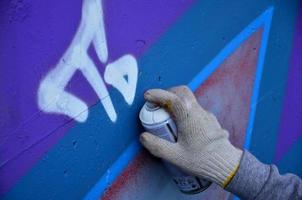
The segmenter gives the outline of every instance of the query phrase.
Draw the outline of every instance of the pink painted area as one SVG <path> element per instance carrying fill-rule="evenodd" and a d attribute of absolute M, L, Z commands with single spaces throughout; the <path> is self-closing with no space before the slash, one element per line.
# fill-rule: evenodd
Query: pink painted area
<path fill-rule="evenodd" d="M 145 151 L 143 151 L 137 156 L 123 173 L 119 177 L 110 188 L 109 188 L 101 199 L 104 200 L 127 200 L 164 199 L 177 199 L 188 200 L 211 199 L 212 196 L 218 199 L 226 199 L 225 192 L 216 185 L 213 184 L 207 191 L 206 193 L 202 193 L 194 195 L 188 195 L 180 193 L 174 184 L 169 174 L 163 167 L 160 160 L 153 157 Z"/>
<path fill-rule="evenodd" d="M 230 134 L 230 138 L 234 145 L 238 147 L 242 147 L 244 140 L 248 122 L 253 85 L 255 78 L 256 69 L 263 30 L 259 29 L 254 33 L 220 65 L 218 69 L 196 90 L 195 94 L 199 102 L 202 106 L 216 115 L 223 128 L 227 129 Z M 204 192 L 193 196 L 181 194 L 173 184 L 169 175 L 161 166 L 156 158 L 151 157 L 147 152 L 141 152 L 137 157 L 107 191 L 102 198 L 104 200 L 115 199 L 113 200 L 136 199 L 233 199 L 232 195 L 226 192 L 214 184 Z"/>
<path fill-rule="evenodd" d="M 245 134 L 247 126 L 254 80 L 255 78 L 255 74 L 262 35 L 262 30 L 258 30 L 229 57 L 222 64 L 209 79 L 207 79 L 195 93 L 199 102 L 202 106 L 216 115 L 223 128 L 229 131 L 231 141 L 238 147 L 242 147 L 245 138 Z"/>
<path fill-rule="evenodd" d="M 146 151 L 142 151 L 131 163 L 123 173 L 119 177 L 114 183 L 106 192 L 102 198 L 103 200 L 120 199 L 134 199 L 141 198 L 146 195 L 146 191 L 148 193 L 148 185 L 156 188 L 158 184 L 162 183 L 166 184 L 164 181 L 162 182 L 161 179 L 165 179 L 165 175 L 163 172 L 162 168 L 159 163 L 159 161 L 151 157 Z M 152 178 L 153 174 L 157 172 L 157 183 L 155 184 L 154 178 Z M 163 187 L 165 185 L 161 184 Z M 138 186 L 139 183 L 139 188 Z"/>

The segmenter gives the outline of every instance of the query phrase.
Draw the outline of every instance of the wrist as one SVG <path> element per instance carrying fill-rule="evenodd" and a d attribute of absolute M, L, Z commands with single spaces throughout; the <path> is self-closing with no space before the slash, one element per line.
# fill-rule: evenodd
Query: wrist
<path fill-rule="evenodd" d="M 208 175 L 211 180 L 216 183 L 222 187 L 226 187 L 236 173 L 239 167 L 240 162 L 242 155 L 243 151 L 235 147 L 227 140 L 223 140 L 215 143 L 211 145 L 212 147 L 210 151 L 209 152 L 210 155 L 207 161 L 207 165 L 208 169 L 206 170 L 210 173 Z"/>

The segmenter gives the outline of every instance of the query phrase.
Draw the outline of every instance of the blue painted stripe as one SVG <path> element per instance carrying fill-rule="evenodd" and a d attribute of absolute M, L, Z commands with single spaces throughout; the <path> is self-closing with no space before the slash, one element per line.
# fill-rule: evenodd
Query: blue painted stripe
<path fill-rule="evenodd" d="M 258 18 L 258 20 L 264 22 L 264 27 L 262 39 L 261 44 L 261 49 L 260 49 L 258 61 L 257 66 L 257 70 L 254 84 L 253 93 L 251 104 L 251 109 L 249 117 L 249 121 L 247 129 L 245 141 L 244 146 L 245 149 L 249 149 L 251 140 L 252 132 L 256 110 L 258 99 L 259 89 L 262 75 L 263 67 L 266 51 L 269 34 L 272 19 L 273 13 L 273 7 L 268 8 L 260 17 L 262 18 Z"/>
<path fill-rule="evenodd" d="M 236 49 L 253 33 L 260 27 L 264 24 L 264 30 L 262 39 L 261 44 L 257 66 L 256 76 L 254 84 L 252 100 L 251 101 L 251 108 L 244 146 L 247 149 L 249 149 L 253 125 L 257 102 L 258 95 L 262 72 L 270 26 L 273 12 L 273 7 L 270 7 L 261 15 L 257 18 L 246 28 L 233 39 L 209 64 L 198 73 L 188 85 L 194 92 L 208 77 L 209 77 L 232 52 Z M 100 179 L 97 183 L 84 198 L 86 200 L 92 200 L 99 199 L 103 195 L 105 191 L 123 171 L 127 167 L 131 160 L 133 160 L 140 150 L 141 146 L 137 140 L 134 140 L 116 161 L 111 165 L 106 172 Z M 236 196 L 235 199 L 239 199 Z"/>
<path fill-rule="evenodd" d="M 123 171 L 128 165 L 135 157 L 142 148 L 137 139 L 130 144 L 127 148 L 113 164 L 107 170 L 102 176 L 98 182 L 97 183 L 84 198 L 86 200 L 95 200 L 100 198 L 106 190 L 115 180 Z"/>

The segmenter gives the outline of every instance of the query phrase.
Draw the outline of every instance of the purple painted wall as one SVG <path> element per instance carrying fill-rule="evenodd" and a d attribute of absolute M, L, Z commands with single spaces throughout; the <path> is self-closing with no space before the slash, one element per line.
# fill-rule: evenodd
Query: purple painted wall
<path fill-rule="evenodd" d="M 299 14 L 297 18 L 296 27 L 296 31 L 294 35 L 294 42 L 290 60 L 289 64 L 289 68 L 287 85 L 284 103 L 280 129 L 278 138 L 278 142 L 275 159 L 279 160 L 288 152 L 295 142 L 299 140 L 302 134 L 302 123 L 300 123 L 302 118 L 302 93 L 300 92 L 302 83 L 302 61 L 301 57 L 302 53 L 302 5 L 300 2 L 299 10 Z"/>

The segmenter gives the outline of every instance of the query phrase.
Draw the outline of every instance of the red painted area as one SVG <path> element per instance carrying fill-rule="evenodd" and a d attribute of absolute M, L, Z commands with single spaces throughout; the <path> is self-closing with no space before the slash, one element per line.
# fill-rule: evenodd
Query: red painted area
<path fill-rule="evenodd" d="M 156 175 L 162 176 L 163 174 L 162 167 L 158 159 L 155 159 L 149 155 L 144 149 L 130 164 L 127 168 L 119 177 L 108 190 L 107 190 L 102 198 L 103 200 L 122 199 L 133 199 L 142 198 L 148 191 L 144 191 L 149 189 L 148 185 L 154 185 L 154 180 L 152 180 L 152 176 L 155 176 L 154 172 L 156 171 L 160 172 Z"/>
<path fill-rule="evenodd" d="M 110 188 L 109 187 L 102 199 L 105 200 L 107 200 L 116 199 L 120 190 L 122 190 L 123 186 L 128 182 L 133 182 L 134 176 L 135 178 L 135 173 L 137 173 L 138 169 L 144 164 L 144 160 L 142 159 L 143 155 L 141 152 L 135 159 L 134 159 L 130 165 L 119 177 Z M 149 157 L 148 156 L 145 160 L 145 162 L 147 161 Z"/>
<path fill-rule="evenodd" d="M 259 51 L 261 43 L 262 33 L 262 29 L 260 29 L 253 34 L 221 64 L 215 72 L 196 90 L 195 94 L 199 102 L 202 106 L 216 115 L 223 128 L 227 129 L 230 133 L 231 140 L 236 146 L 241 147 L 244 141 L 248 120 L 252 93 Z M 207 191 L 197 195 L 184 195 L 174 191 L 178 189 L 172 184 L 169 176 L 163 169 L 160 163 L 144 151 L 135 159 L 107 191 L 102 198 L 106 200 L 113 199 L 205 199 L 229 199 L 234 198 L 229 194 L 214 184 Z M 172 189 L 174 192 L 170 192 Z"/>
<path fill-rule="evenodd" d="M 236 146 L 241 147 L 243 144 L 248 121 L 249 112 L 254 80 L 262 34 L 262 29 L 260 29 L 251 36 L 229 57 L 224 61 L 221 65 L 197 90 L 195 94 L 199 102 L 202 106 L 216 115 L 223 128 L 227 129 L 230 133 L 231 140 Z"/>

